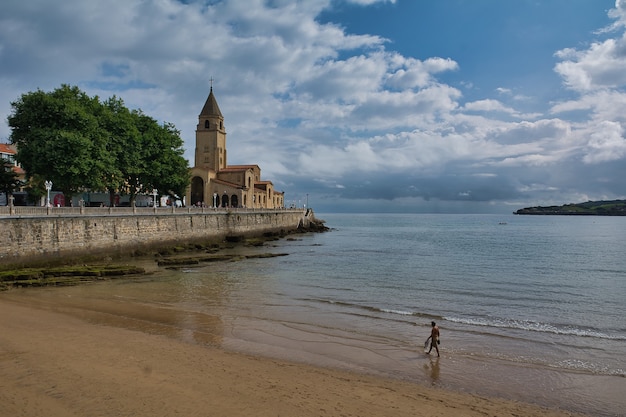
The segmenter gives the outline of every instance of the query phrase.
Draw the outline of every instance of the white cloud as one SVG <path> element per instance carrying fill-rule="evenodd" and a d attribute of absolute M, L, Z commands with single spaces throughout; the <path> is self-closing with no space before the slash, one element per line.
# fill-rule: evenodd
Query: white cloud
<path fill-rule="evenodd" d="M 583 92 L 605 88 L 615 88 L 626 84 L 626 47 L 626 33 L 619 38 L 593 43 L 588 49 L 580 50 L 569 48 L 558 51 L 555 55 L 559 58 L 565 60 L 555 65 L 555 70 L 563 79 L 566 86 L 574 90 Z"/>
<path fill-rule="evenodd" d="M 611 120 L 618 121 L 622 123 L 626 123 L 626 93 L 616 90 L 602 90 L 595 92 L 591 92 L 571 100 L 555 103 L 551 109 L 551 113 L 555 114 L 571 112 L 582 111 L 589 114 L 589 118 L 596 121 Z"/>
<path fill-rule="evenodd" d="M 0 112 L 5 120 L 10 110 L 9 102 L 36 88 L 51 90 L 63 83 L 78 85 L 90 95 L 122 97 L 129 107 L 140 108 L 157 119 L 176 123 L 186 142 L 187 158 L 193 153 L 197 116 L 208 93 L 210 77 L 228 129 L 229 163 L 259 163 L 265 177 L 294 193 L 307 187 L 337 198 L 364 198 L 369 191 L 375 199 L 383 189 L 386 199 L 472 199 L 483 201 L 508 201 L 566 192 L 572 195 L 620 195 L 620 182 L 606 179 L 624 177 L 626 105 L 626 40 L 619 30 L 626 21 L 626 0 L 619 0 L 611 13 L 616 22 L 611 29 L 612 37 L 582 47 L 562 49 L 555 54 L 560 61 L 554 68 L 570 91 L 568 98 L 552 104 L 549 119 L 531 108 L 532 100 L 516 88 L 499 87 L 492 95 L 467 101 L 462 92 L 479 90 L 470 79 L 448 84 L 441 79 L 463 72 L 462 59 L 406 56 L 392 49 L 394 43 L 374 34 L 351 34 L 339 24 L 320 24 L 318 15 L 334 5 L 330 0 L 292 2 L 288 1 L 237 0 L 187 3 L 169 0 L 91 2 L 68 0 L 58 4 L 45 0 L 5 1 L 0 23 L 0 85 L 6 99 L 0 103 Z M 581 177 L 573 167 L 583 164 L 595 174 Z M 394 3 L 382 0 L 353 0 L 364 7 L 376 3 Z M 8 138 L 10 133 L 6 124 L 1 124 L 0 139 Z"/>
<path fill-rule="evenodd" d="M 458 64 L 450 59 L 434 58 L 430 58 L 425 61 L 413 59 L 398 59 L 397 55 L 388 60 L 400 67 L 396 70 L 391 72 L 386 82 L 388 86 L 395 89 L 418 88 L 425 87 L 434 82 L 435 82 L 434 75 L 441 72 L 447 71 L 458 70 Z"/>
<path fill-rule="evenodd" d="M 507 107 L 497 100 L 491 99 L 485 99 L 467 103 L 463 106 L 462 110 L 468 111 L 487 112 L 501 112 L 510 114 L 514 114 L 516 112 L 511 108 Z"/>
<path fill-rule="evenodd" d="M 586 153 L 583 158 L 584 163 L 595 164 L 609 161 L 622 159 L 626 154 L 626 138 L 624 138 L 624 129 L 620 124 L 615 122 L 606 121 L 599 124 L 589 136 L 589 140 L 586 147 Z"/>
<path fill-rule="evenodd" d="M 612 32 L 618 30 L 622 27 L 626 26 L 626 1 L 622 0 L 615 0 L 615 8 L 610 10 L 609 11 L 608 16 L 616 20 L 613 24 L 607 27 L 599 29 L 597 32 L 599 34 Z"/>
<path fill-rule="evenodd" d="M 505 105 L 500 101 L 493 99 L 483 99 L 472 102 L 467 102 L 461 109 L 462 111 L 471 112 L 481 112 L 490 113 L 490 112 L 506 114 L 518 119 L 533 119 L 541 116 L 541 113 L 529 113 L 523 114 L 511 107 Z"/>

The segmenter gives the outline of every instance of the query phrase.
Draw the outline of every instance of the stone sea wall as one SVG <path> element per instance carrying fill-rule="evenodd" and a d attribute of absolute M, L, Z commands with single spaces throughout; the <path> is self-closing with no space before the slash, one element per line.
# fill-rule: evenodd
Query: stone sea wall
<path fill-rule="evenodd" d="M 315 218 L 311 210 L 296 209 L 290 210 L 246 211 L 173 212 L 144 214 L 112 214 L 108 213 L 100 215 L 54 215 L 7 217 L 0 217 L 0 264 L 41 260 L 52 257 L 77 256 L 98 253 L 118 253 L 131 252 L 136 249 L 154 247 L 181 242 L 198 242 L 224 239 L 229 236 L 254 236 L 269 233 L 288 233 L 297 230 L 299 226 L 308 227 L 310 221 Z"/>

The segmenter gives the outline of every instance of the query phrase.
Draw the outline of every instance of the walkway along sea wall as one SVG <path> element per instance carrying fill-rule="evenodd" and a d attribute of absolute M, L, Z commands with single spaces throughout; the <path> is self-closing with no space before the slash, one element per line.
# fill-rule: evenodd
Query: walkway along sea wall
<path fill-rule="evenodd" d="M 223 240 L 228 236 L 259 236 L 266 233 L 288 233 L 296 231 L 299 226 L 308 227 L 314 216 L 311 210 L 298 209 L 284 210 L 227 211 L 223 210 L 190 210 L 146 209 L 142 211 L 130 209 L 127 214 L 105 208 L 100 210 L 100 214 L 86 214 L 86 208 L 75 214 L 67 211 L 73 209 L 53 208 L 47 211 L 44 207 L 41 215 L 22 215 L 0 216 L 0 264 L 8 264 L 40 261 L 53 257 L 67 257 L 104 253 L 130 253 L 136 249 L 154 247 L 181 242 L 191 243 Z"/>

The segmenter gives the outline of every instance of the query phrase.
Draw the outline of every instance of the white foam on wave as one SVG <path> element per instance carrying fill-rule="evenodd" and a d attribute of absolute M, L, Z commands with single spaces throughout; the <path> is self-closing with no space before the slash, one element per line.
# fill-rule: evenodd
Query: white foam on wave
<path fill-rule="evenodd" d="M 579 328 L 569 326 L 561 327 L 550 324 L 531 321 L 526 321 L 505 319 L 491 318 L 487 319 L 483 318 L 470 318 L 444 317 L 444 319 L 452 322 L 476 326 L 501 328 L 505 328 L 563 335 L 567 335 L 583 337 L 589 337 L 616 340 L 624 340 L 623 337 L 608 334 L 591 329 Z"/>
<path fill-rule="evenodd" d="M 414 315 L 414 313 L 409 311 L 395 310 L 391 309 L 387 309 L 381 308 L 380 311 L 384 313 L 395 314 L 401 315 L 408 316 Z"/>

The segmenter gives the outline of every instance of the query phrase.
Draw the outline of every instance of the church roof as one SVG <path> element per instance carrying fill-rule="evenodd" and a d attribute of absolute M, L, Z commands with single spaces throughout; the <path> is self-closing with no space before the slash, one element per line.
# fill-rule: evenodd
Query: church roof
<path fill-rule="evenodd" d="M 241 186 L 242 185 L 227 181 L 217 178 L 211 180 L 214 182 L 234 188 L 241 188 Z"/>
<path fill-rule="evenodd" d="M 210 93 L 208 97 L 200 114 L 200 116 L 216 116 L 223 117 L 216 100 L 211 86 Z"/>
<path fill-rule="evenodd" d="M 229 165 L 220 171 L 228 171 L 226 170 L 233 171 L 239 171 L 257 168 L 259 168 L 259 166 L 255 164 L 251 164 L 247 165 Z"/>

